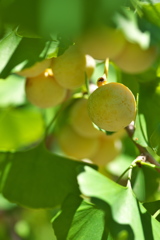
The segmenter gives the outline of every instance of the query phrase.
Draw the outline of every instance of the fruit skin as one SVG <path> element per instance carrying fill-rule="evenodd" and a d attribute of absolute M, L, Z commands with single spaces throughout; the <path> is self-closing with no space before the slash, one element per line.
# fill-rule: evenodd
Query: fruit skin
<path fill-rule="evenodd" d="M 99 127 L 107 131 L 111 131 L 112 132 L 120 130 L 124 128 L 130 124 L 130 122 L 134 121 L 136 114 L 136 104 L 134 96 L 130 90 L 125 85 L 118 83 L 116 83 L 112 82 L 114 83 L 109 83 L 98 88 L 89 96 L 88 103 L 88 109 L 89 115 L 92 121 Z"/>
<path fill-rule="evenodd" d="M 122 50 L 124 46 L 126 41 L 124 36 L 122 32 L 118 29 L 111 28 L 107 26 L 99 26 L 93 29 L 92 29 L 82 36 L 81 39 L 77 40 L 79 46 L 80 46 L 83 53 L 91 55 L 94 59 L 104 60 L 107 58 L 114 58 L 118 55 L 119 55 Z"/>
<path fill-rule="evenodd" d="M 103 136 L 100 140 L 100 144 L 99 148 L 93 157 L 91 157 L 92 162 L 100 166 L 104 166 L 108 163 L 115 159 L 121 152 L 122 148 L 122 143 L 120 139 L 115 138 L 108 136 Z"/>
<path fill-rule="evenodd" d="M 69 89 L 75 89 L 81 86 L 85 83 L 85 74 L 86 60 L 85 55 L 81 53 L 79 49 L 74 45 L 70 47 L 59 57 L 53 59 L 53 61 L 51 65 L 51 67 L 54 73 L 54 75 L 58 83 L 63 87 Z"/>
<path fill-rule="evenodd" d="M 36 77 L 32 78 L 27 78 L 25 88 L 26 96 L 31 103 L 41 108 L 46 108 L 55 106 L 59 104 L 65 99 L 67 92 L 67 90 L 62 87 L 57 83 L 51 70 L 52 69 L 48 69 Z"/>
<path fill-rule="evenodd" d="M 151 47 L 145 50 L 144 50 L 136 43 L 126 42 L 125 46 L 121 53 L 115 58 L 113 60 L 118 67 L 122 70 L 128 73 L 134 74 L 142 72 L 148 69 L 153 64 L 156 59 L 157 55 L 157 52 L 155 47 Z"/>
<path fill-rule="evenodd" d="M 80 98 L 82 99 L 79 99 L 75 102 L 70 111 L 70 115 L 69 119 L 70 123 L 71 124 L 73 129 L 80 135 L 84 137 L 94 138 L 100 136 L 105 133 L 103 133 L 94 127 L 92 122 L 89 116 L 88 111 L 88 107 L 87 109 L 88 104 L 88 100 L 84 98 Z"/>
<path fill-rule="evenodd" d="M 97 150 L 99 146 L 99 142 L 97 138 L 86 138 L 81 136 L 74 131 L 72 127 L 68 124 L 67 124 L 63 126 L 59 132 L 57 137 L 58 143 L 62 151 L 67 155 L 74 158 L 79 159 L 89 158 L 93 156 Z"/>
<path fill-rule="evenodd" d="M 84 56 L 86 57 L 86 66 L 85 71 L 88 79 L 90 79 L 93 73 L 96 66 L 96 62 L 94 58 L 92 56 L 88 55 Z"/>
<path fill-rule="evenodd" d="M 51 59 L 46 59 L 40 62 L 35 63 L 34 65 L 28 68 L 22 70 L 16 73 L 19 75 L 25 77 L 35 77 L 39 75 L 46 69 L 50 66 L 51 62 Z"/>

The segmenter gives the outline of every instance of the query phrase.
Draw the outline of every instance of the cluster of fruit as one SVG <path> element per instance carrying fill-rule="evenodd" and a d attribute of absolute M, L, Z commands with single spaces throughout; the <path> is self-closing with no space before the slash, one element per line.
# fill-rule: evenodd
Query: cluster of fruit
<path fill-rule="evenodd" d="M 121 137 L 124 135 L 125 131 L 120 131 L 111 135 L 107 135 L 94 126 L 89 116 L 88 111 L 88 99 L 84 98 L 78 98 L 71 107 L 69 111 L 69 115 L 67 121 L 60 130 L 57 135 L 58 144 L 63 152 L 68 156 L 77 159 L 89 159 L 94 163 L 100 166 L 105 166 L 109 162 L 113 160 L 122 150 L 122 146 Z"/>
<path fill-rule="evenodd" d="M 26 85 L 25 89 L 26 91 L 26 95 L 29 101 L 33 104 L 41 108 L 53 107 L 63 102 L 67 97 L 69 92 L 77 88 L 82 86 L 85 82 L 85 71 L 89 79 L 93 72 L 95 65 L 95 60 L 91 56 L 83 54 L 74 44 L 62 55 L 56 58 L 48 59 L 37 63 L 30 68 L 21 71 L 17 73 L 20 75 L 26 77 Z"/>
<path fill-rule="evenodd" d="M 88 31 L 87 33 L 75 40 L 75 44 L 71 46 L 61 55 L 56 58 L 48 59 L 42 61 L 27 69 L 22 70 L 17 74 L 26 77 L 26 96 L 31 103 L 41 108 L 53 107 L 60 104 L 71 96 L 73 92 L 85 84 L 85 78 L 90 79 L 96 65 L 96 60 L 106 61 L 108 58 L 123 70 L 129 73 L 138 73 L 147 70 L 153 63 L 157 56 L 156 47 L 150 47 L 143 49 L 137 43 L 129 42 L 119 29 L 114 29 L 105 26 Z M 118 133 L 135 120 L 136 112 L 136 103 L 135 98 L 129 88 L 122 84 L 117 82 L 112 82 L 108 83 L 102 76 L 99 80 L 98 85 L 88 98 L 83 98 L 76 100 L 70 112 L 68 123 L 63 125 L 58 135 L 58 141 L 60 146 L 64 153 L 71 157 L 78 159 L 82 159 L 87 158 L 100 165 L 112 160 L 121 150 L 122 146 L 120 138 Z M 109 132 L 118 132 L 112 136 L 108 136 L 93 126 L 93 123 L 100 128 Z M 108 73 L 106 67 L 104 73 Z"/>
<path fill-rule="evenodd" d="M 91 55 L 95 59 L 103 60 L 109 58 L 122 70 L 128 73 L 132 74 L 136 74 L 147 70 L 155 61 L 157 57 L 158 52 L 156 46 L 140 46 L 137 42 L 129 41 L 120 29 L 115 29 L 107 26 L 101 25 L 97 25 L 99 26 L 93 28 L 85 33 L 78 39 L 77 38 L 77 43 L 81 49 L 83 53 Z"/>

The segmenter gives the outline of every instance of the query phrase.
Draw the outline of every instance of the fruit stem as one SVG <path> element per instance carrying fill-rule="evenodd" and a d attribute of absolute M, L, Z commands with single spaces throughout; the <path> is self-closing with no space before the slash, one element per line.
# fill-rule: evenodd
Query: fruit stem
<path fill-rule="evenodd" d="M 133 140 L 133 137 L 132 139 L 135 129 L 135 128 L 133 124 L 128 125 L 126 128 L 125 128 L 128 134 L 128 135 L 132 140 L 135 145 L 138 149 L 140 153 L 140 155 L 144 157 L 145 158 L 145 162 L 148 162 L 155 165 L 156 166 L 158 167 L 156 169 L 159 173 L 160 171 L 160 163 L 157 162 L 153 157 L 147 150 L 146 148 L 140 145 Z"/>
<path fill-rule="evenodd" d="M 123 177 L 130 169 L 130 165 L 118 178 L 116 181 L 118 184 L 119 182 Z"/>
<path fill-rule="evenodd" d="M 98 88 L 99 87 L 103 85 L 107 84 L 108 75 L 109 67 L 109 58 L 107 58 L 104 63 L 104 74 L 100 77 L 98 78 L 97 83 Z"/>
<path fill-rule="evenodd" d="M 109 59 L 108 57 L 105 61 L 104 73 L 106 77 L 106 80 L 108 78 L 109 66 Z"/>
<path fill-rule="evenodd" d="M 60 107 L 50 122 L 46 128 L 45 134 L 44 137 L 45 140 L 48 135 L 50 129 L 52 125 L 56 120 L 58 118 L 62 111 L 64 111 L 64 110 L 66 107 L 68 103 L 69 102 L 64 102 L 66 103 L 62 103 Z"/>

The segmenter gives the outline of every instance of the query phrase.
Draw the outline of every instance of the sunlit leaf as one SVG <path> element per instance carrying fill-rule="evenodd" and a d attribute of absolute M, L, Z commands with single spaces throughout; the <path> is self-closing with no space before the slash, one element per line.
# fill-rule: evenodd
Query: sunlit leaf
<path fill-rule="evenodd" d="M 137 142 L 143 145 L 144 147 L 145 140 L 147 144 L 155 150 L 157 151 L 157 155 L 159 152 L 155 149 L 158 149 L 160 144 L 159 139 L 159 137 L 156 137 L 154 131 L 157 131 L 158 127 L 160 123 L 160 96 L 159 87 L 157 79 L 153 81 L 146 83 L 140 83 L 139 103 L 138 104 L 138 113 L 139 127 L 137 124 L 138 129 L 141 129 L 141 133 L 137 131 L 134 135 L 134 138 L 137 138 Z M 142 140 L 139 141 L 139 133 L 143 135 L 143 140 L 141 141 Z M 142 138 L 142 137 L 140 137 L 141 140 Z"/>
<path fill-rule="evenodd" d="M 112 236 L 116 239 L 116 237 L 120 236 L 125 231 L 126 238 L 123 239 L 137 240 L 142 239 L 140 240 L 150 239 L 159 240 L 159 233 L 160 223 L 151 216 L 146 210 L 143 205 L 139 203 L 132 193 L 131 189 L 123 187 L 113 182 L 109 179 L 88 167 L 85 167 L 83 172 L 79 173 L 78 180 L 80 186 L 80 190 L 81 190 L 83 194 L 91 198 L 91 201 L 101 208 L 107 213 L 111 208 L 111 216 L 113 221 L 110 225 L 111 219 L 106 219 L 110 231 Z"/>
<path fill-rule="evenodd" d="M 100 209 L 93 205 L 90 205 L 84 202 L 83 203 L 78 209 L 73 219 L 71 228 L 70 229 L 67 238 L 67 240 L 71 239 L 74 240 L 81 239 L 86 240 L 90 239 L 95 240 L 101 240 L 103 235 L 105 223 L 104 216 L 104 212 Z"/>
<path fill-rule="evenodd" d="M 18 36 L 12 31 L 0 41 L 0 71 L 1 73 L 6 66 L 10 60 L 14 52 L 22 40 L 22 38 Z"/>
<path fill-rule="evenodd" d="M 82 199 L 74 194 L 69 194 L 65 200 L 64 201 L 62 205 L 61 209 L 52 220 L 52 224 L 55 234 L 57 238 L 57 240 L 60 240 L 67 239 L 67 236 L 73 220 L 73 218 L 77 209 L 81 203 L 82 201 Z"/>
<path fill-rule="evenodd" d="M 18 66 L 17 72 L 18 71 L 19 71 L 25 67 L 29 67 L 33 65 L 35 62 L 43 60 L 47 55 L 47 51 L 44 52 L 44 50 L 46 47 L 46 41 L 45 39 L 33 38 L 24 38 L 17 36 L 17 35 L 13 30 L 8 36 L 2 39 L 0 43 L 0 77 L 2 78 L 6 78 L 13 70 L 16 71 L 16 67 Z M 43 57 L 42 55 L 43 51 L 44 53 Z"/>
<path fill-rule="evenodd" d="M 16 75 L 11 75 L 4 81 L 5 80 L 0 80 L 0 106 L 2 107 L 6 107 L 9 105 L 20 105 L 24 103 L 25 101 L 25 93 L 24 88 L 25 82 L 23 78 L 19 77 Z"/>
<path fill-rule="evenodd" d="M 160 176 L 159 172 L 154 169 L 148 167 L 148 166 L 143 165 L 139 167 L 133 169 L 132 178 L 132 184 L 133 190 L 138 200 L 144 202 L 149 201 L 154 199 L 154 194 L 158 191 L 158 187 L 160 182 Z"/>
<path fill-rule="evenodd" d="M 149 145 L 149 141 L 147 133 L 147 129 L 146 122 L 145 118 L 143 114 L 140 114 L 138 113 L 136 118 L 135 125 L 136 126 L 135 131 L 133 135 L 133 140 L 137 143 L 144 147 L 147 147 Z"/>
<path fill-rule="evenodd" d="M 160 21 L 159 23 L 160 15 L 160 4 L 159 0 L 149 0 L 151 1 L 146 1 L 141 3 L 141 8 L 145 17 L 150 21 L 155 24 L 155 25 L 160 26 Z"/>
<path fill-rule="evenodd" d="M 105 218 L 104 220 L 105 215 L 103 211 L 92 204 L 90 204 L 84 201 L 83 201 L 80 206 L 80 201 L 77 202 L 77 201 L 74 196 L 70 196 L 70 198 L 66 200 L 65 201 L 62 207 L 62 209 L 58 214 L 57 216 L 53 218 L 53 223 L 52 223 L 55 234 L 56 234 L 57 240 L 62 240 L 66 239 L 67 240 L 71 239 L 74 240 L 81 239 L 86 240 L 90 239 L 97 240 L 102 240 L 102 238 L 104 230 L 105 222 Z"/>

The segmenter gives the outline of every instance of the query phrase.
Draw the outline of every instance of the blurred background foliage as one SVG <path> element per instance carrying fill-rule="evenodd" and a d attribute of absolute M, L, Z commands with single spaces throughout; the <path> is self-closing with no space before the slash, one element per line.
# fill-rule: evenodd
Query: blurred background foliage
<path fill-rule="evenodd" d="M 23 186 L 31 187 L 26 180 L 29 174 L 32 180 L 35 176 L 35 172 L 28 172 L 23 169 L 25 176 L 21 186 L 18 187 L 21 182 L 18 178 L 16 185 L 9 173 L 10 167 L 7 161 L 9 152 L 13 153 L 20 150 L 34 149 L 43 139 L 46 133 L 46 128 L 60 107 L 44 110 L 40 109 L 30 104 L 25 97 L 24 89 L 25 79 L 13 73 L 27 67 L 32 66 L 35 62 L 60 55 L 75 41 L 73 40 L 90 28 L 102 22 L 110 26 L 120 28 L 124 33 L 127 39 L 138 42 L 144 48 L 150 44 L 160 47 L 160 26 L 159 22 L 160 6 L 160 1 L 152 1 L 152 3 L 145 1 L 114 0 L 110 1 L 102 0 L 69 0 L 65 1 L 59 0 L 1 0 L 0 5 L 0 124 L 0 160 L 1 180 L 3 179 L 1 190 L 4 195 L 11 201 L 13 193 L 15 202 L 22 195 L 16 193 L 20 190 L 27 191 Z M 138 113 L 136 121 L 136 130 L 134 134 L 137 143 L 147 148 L 150 153 L 159 161 L 160 151 L 160 109 L 159 105 L 160 101 L 160 69 L 159 58 L 149 71 L 140 74 L 129 74 L 122 72 L 111 61 L 109 66 L 108 81 L 115 82 L 120 82 L 129 87 L 135 96 L 138 96 Z M 7 240 L 39 240 L 50 239 L 55 240 L 53 229 L 51 227 L 50 220 L 59 208 L 52 210 L 33 210 L 17 206 L 9 202 L 0 194 L 0 238 Z M 159 197 L 158 183 L 159 179 L 156 173 L 145 168 L 142 169 L 138 168 L 134 172 L 133 184 L 134 190 L 140 201 L 156 201 Z M 138 154 L 138 151 L 129 137 L 125 136 L 122 141 L 123 143 L 123 151 L 117 158 L 106 166 L 106 168 L 101 170 L 105 174 L 116 181 L 121 173 L 128 167 Z M 70 192 L 70 187 L 76 189 L 73 183 L 74 174 L 69 171 L 62 170 L 61 175 L 62 184 L 67 180 L 66 192 Z M 36 202 L 43 205 L 39 207 L 47 208 L 49 200 L 44 202 L 46 186 L 44 186 L 40 195 L 44 198 L 36 198 L 32 201 L 28 196 L 25 206 Z M 91 80 L 95 84 L 98 77 L 102 75 L 104 70 L 104 62 L 97 61 L 97 65 Z M 52 199 L 57 193 L 58 186 L 60 193 L 64 187 L 59 182 L 56 187 L 51 183 L 48 191 Z M 54 145 L 54 150 L 59 154 L 59 150 L 54 142 L 54 138 L 51 133 L 51 138 L 48 137 L 46 145 L 49 148 Z M 45 165 L 41 165 L 36 172 L 38 179 L 36 187 L 39 185 L 44 166 Z M 65 159 L 52 156 L 53 160 L 60 161 L 57 168 L 52 172 L 56 175 L 56 170 L 62 168 L 61 163 Z M 36 158 L 31 154 L 21 159 L 28 163 L 28 159 L 33 164 Z M 73 168 L 75 170 L 79 163 L 68 160 L 68 168 Z M 35 150 L 36 154 L 43 155 L 48 159 L 48 152 L 39 152 Z M 62 199 L 65 197 L 60 194 L 57 201 L 61 204 Z M 54 164 L 49 162 L 48 165 L 51 173 Z M 123 177 L 121 184 L 126 184 L 126 176 Z M 141 186 L 138 185 L 136 179 L 140 179 Z M 64 119 L 65 111 L 59 118 Z M 14 184 L 15 184 L 17 192 L 14 194 Z M 149 176 L 154 181 L 147 181 Z M 152 206 L 147 206 L 148 208 L 152 210 Z M 13 191 L 8 191 L 11 186 Z M 160 207 L 157 203 L 156 210 Z M 21 160 L 17 163 L 21 166 Z M 56 180 L 61 178 L 56 176 Z M 143 187 L 144 192 L 140 191 Z M 21 205 L 25 204 L 22 200 Z M 151 93 L 151 97 L 147 96 Z"/>

